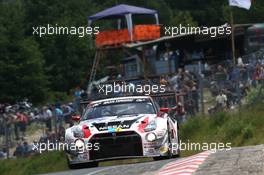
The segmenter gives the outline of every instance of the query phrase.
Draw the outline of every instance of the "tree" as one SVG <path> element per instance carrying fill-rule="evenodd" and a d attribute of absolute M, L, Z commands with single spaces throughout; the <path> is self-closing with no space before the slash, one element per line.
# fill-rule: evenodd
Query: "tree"
<path fill-rule="evenodd" d="M 173 15 L 173 19 L 172 17 L 170 24 L 171 22 L 171 25 L 175 26 L 179 26 L 181 24 L 183 26 L 197 26 L 197 22 L 194 21 L 189 11 L 175 11 L 177 12 Z"/>
<path fill-rule="evenodd" d="M 24 98 L 28 98 L 34 102 L 38 103 L 43 101 L 47 95 L 47 83 L 48 83 L 43 71 L 43 67 L 44 61 L 42 55 L 36 42 L 32 37 L 26 37 L 24 31 L 24 22 L 25 13 L 21 1 L 17 0 L 18 1 L 6 3 L 2 2 L 0 5 L 0 21 L 1 25 L 0 30 L 0 75 L 0 101 L 13 103 Z"/>
<path fill-rule="evenodd" d="M 87 72 L 90 70 L 95 52 L 95 50 L 92 46 L 93 41 L 91 36 L 87 35 L 83 37 L 79 37 L 78 35 L 57 35 L 52 35 L 40 37 L 35 36 L 35 38 L 39 44 L 45 60 L 45 72 L 49 80 L 51 90 L 57 92 L 66 92 L 68 93 L 77 86 L 81 86 L 86 87 Z M 32 35 L 32 26 L 47 26 L 48 23 L 53 26 L 74 27 L 87 27 L 87 16 L 96 12 L 96 8 L 90 1 L 84 0 L 78 0 L 74 1 L 70 0 L 65 0 L 62 4 L 61 0 L 43 1 L 30 0 L 26 2 L 27 20 L 28 27 L 27 29 L 28 33 Z"/>

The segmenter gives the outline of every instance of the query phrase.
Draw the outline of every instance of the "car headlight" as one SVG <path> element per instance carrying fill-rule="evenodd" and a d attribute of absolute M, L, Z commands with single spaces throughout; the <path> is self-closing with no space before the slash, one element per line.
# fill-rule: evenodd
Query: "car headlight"
<path fill-rule="evenodd" d="M 156 136 L 154 133 L 148 133 L 146 136 L 146 140 L 150 142 L 154 141 L 154 139 L 155 141 L 157 137 Z"/>
<path fill-rule="evenodd" d="M 84 147 L 84 145 L 85 145 L 83 140 L 79 139 L 78 138 L 75 142 L 75 146 L 79 149 Z"/>
<path fill-rule="evenodd" d="M 156 123 L 156 121 L 154 120 L 150 122 L 144 129 L 145 132 L 147 132 L 155 130 L 157 126 Z"/>

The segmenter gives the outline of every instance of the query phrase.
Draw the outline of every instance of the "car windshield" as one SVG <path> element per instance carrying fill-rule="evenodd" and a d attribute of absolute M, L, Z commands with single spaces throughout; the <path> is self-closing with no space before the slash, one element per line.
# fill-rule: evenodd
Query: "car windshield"
<path fill-rule="evenodd" d="M 85 113 L 82 118 L 82 120 L 86 120 L 90 119 L 99 118 L 110 116 L 116 116 L 121 117 L 125 115 L 129 115 L 146 114 L 155 114 L 155 110 L 153 105 L 149 99 L 143 99 L 145 100 L 137 99 L 133 99 L 133 101 L 121 102 L 114 101 L 110 102 L 106 102 L 92 105 L 88 107 Z"/>

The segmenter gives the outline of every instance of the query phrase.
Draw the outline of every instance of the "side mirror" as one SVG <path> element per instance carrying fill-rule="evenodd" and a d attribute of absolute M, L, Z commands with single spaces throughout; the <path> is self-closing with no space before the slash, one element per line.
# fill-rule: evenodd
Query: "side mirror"
<path fill-rule="evenodd" d="M 169 108 L 160 108 L 160 112 L 168 113 L 169 112 Z"/>
<path fill-rule="evenodd" d="M 73 117 L 72 115 L 72 120 L 76 122 L 79 122 L 81 117 L 79 116 L 81 115 L 74 115 Z"/>

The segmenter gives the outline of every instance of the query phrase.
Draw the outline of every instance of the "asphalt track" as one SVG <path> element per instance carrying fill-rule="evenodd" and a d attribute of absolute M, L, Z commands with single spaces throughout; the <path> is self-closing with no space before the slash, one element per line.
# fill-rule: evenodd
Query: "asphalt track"
<path fill-rule="evenodd" d="M 157 173 L 160 168 L 161 168 L 168 163 L 172 161 L 180 160 L 182 158 L 177 158 L 173 159 L 156 161 L 152 161 L 148 162 L 131 164 L 119 165 L 100 167 L 92 168 L 88 168 L 75 170 L 71 170 L 62 172 L 58 172 L 49 174 L 50 175 L 140 175 L 138 174 L 147 175 L 153 175 Z"/>
<path fill-rule="evenodd" d="M 62 172 L 52 173 L 48 175 L 183 175 L 181 174 L 189 175 L 193 174 L 194 175 L 264 175 L 264 145 L 258 145 L 256 146 L 251 146 L 232 148 L 231 150 L 219 151 L 213 153 L 203 152 L 190 157 L 170 159 L 158 161 L 152 161 L 148 162 L 131 164 L 110 166 L 102 167 L 73 170 Z"/>

